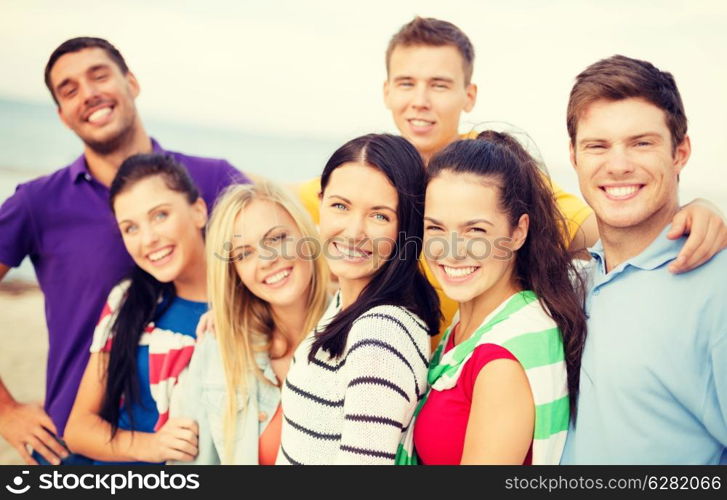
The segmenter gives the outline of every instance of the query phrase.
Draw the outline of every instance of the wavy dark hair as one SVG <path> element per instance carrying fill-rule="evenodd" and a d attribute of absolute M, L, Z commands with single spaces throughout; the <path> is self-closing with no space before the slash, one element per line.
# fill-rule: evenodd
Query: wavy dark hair
<path fill-rule="evenodd" d="M 106 383 L 100 416 L 112 425 L 112 437 L 117 433 L 122 404 L 128 406 L 141 403 L 140 388 L 137 370 L 137 351 L 140 338 L 146 326 L 156 317 L 160 316 L 168 308 L 176 294 L 173 283 L 163 283 L 135 265 L 128 278 L 130 284 L 120 305 L 116 318 L 111 326 L 112 342 L 107 369 Z M 111 184 L 109 201 L 113 212 L 117 196 L 145 178 L 160 176 L 170 190 L 185 194 L 189 203 L 194 203 L 199 197 L 199 191 L 186 169 L 169 155 L 159 154 L 139 154 L 130 157 L 123 162 Z M 133 411 L 128 412 L 133 429 Z"/>
<path fill-rule="evenodd" d="M 438 296 L 419 266 L 418 258 L 422 249 L 425 167 L 417 150 L 404 138 L 388 134 L 369 134 L 349 141 L 334 152 L 324 168 L 321 179 L 321 187 L 324 194 L 333 170 L 347 163 L 357 163 L 372 167 L 384 174 L 397 191 L 398 197 L 397 215 L 399 223 L 397 239 L 392 254 L 371 279 L 354 303 L 337 315 L 323 331 L 317 332 L 308 358 L 311 362 L 319 349 L 327 351 L 331 357 L 339 357 L 343 354 L 350 329 L 355 320 L 371 308 L 381 305 L 401 306 L 420 317 L 425 323 L 430 335 L 437 335 L 441 315 Z"/>
<path fill-rule="evenodd" d="M 451 144 L 431 159 L 428 168 L 429 181 L 445 171 L 494 178 L 500 190 L 500 207 L 508 216 L 511 226 L 516 226 L 522 214 L 528 214 L 530 221 L 528 235 L 522 247 L 516 252 L 514 275 L 523 289 L 531 290 L 538 296 L 540 303 L 556 323 L 562 335 L 566 360 L 571 415 L 575 418 L 579 385 L 581 358 L 586 336 L 586 316 L 584 310 L 584 283 L 573 264 L 566 242 L 567 224 L 556 204 L 548 178 L 538 168 L 537 163 L 518 141 L 509 135 L 489 130 L 479 134 L 476 140 L 462 140 Z"/>

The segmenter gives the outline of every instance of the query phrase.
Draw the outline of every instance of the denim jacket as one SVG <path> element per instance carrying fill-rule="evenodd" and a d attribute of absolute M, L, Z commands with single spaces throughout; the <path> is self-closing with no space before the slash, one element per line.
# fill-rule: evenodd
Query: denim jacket
<path fill-rule="evenodd" d="M 226 384 L 221 354 L 216 339 L 211 335 L 205 335 L 197 344 L 182 386 L 179 413 L 171 416 L 191 418 L 197 421 L 199 428 L 198 454 L 194 461 L 184 463 L 192 465 L 214 465 L 226 463 L 224 440 L 223 421 L 227 403 Z M 243 395 L 238 389 L 237 404 L 236 430 L 231 464 L 258 465 L 259 437 L 274 415 L 280 402 L 280 388 L 275 385 L 277 381 L 267 352 L 262 352 L 255 355 L 256 362 L 266 378 L 270 383 L 261 380 L 251 372 L 247 380 L 247 395 Z M 263 421 L 259 420 L 259 413 L 263 413 L 267 416 Z"/>

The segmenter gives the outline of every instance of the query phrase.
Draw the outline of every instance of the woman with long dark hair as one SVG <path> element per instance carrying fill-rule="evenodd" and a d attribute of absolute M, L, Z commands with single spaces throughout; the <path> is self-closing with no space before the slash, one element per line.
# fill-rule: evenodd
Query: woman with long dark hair
<path fill-rule="evenodd" d="M 185 168 L 166 155 L 146 154 L 129 157 L 121 166 L 110 188 L 110 203 L 127 249 L 136 264 L 131 276 L 112 290 L 94 335 L 90 356 L 65 432 L 65 437 L 70 449 L 101 462 L 164 462 L 168 460 L 191 460 L 197 453 L 197 426 L 193 420 L 169 418 L 178 379 L 184 376 L 195 345 L 195 329 L 200 317 L 207 309 L 206 275 L 203 230 L 207 220 L 206 205 Z"/>
<path fill-rule="evenodd" d="M 476 140 L 454 142 L 431 160 L 426 194 L 424 239 L 426 260 L 448 296 L 460 304 L 459 311 L 434 354 L 429 371 L 430 391 L 422 402 L 411 432 L 407 434 L 396 463 L 453 464 L 558 464 L 578 390 L 581 354 L 586 332 L 582 287 L 562 237 L 567 226 L 560 216 L 545 177 L 531 156 L 509 135 L 486 130 Z"/>
<path fill-rule="evenodd" d="M 417 402 L 427 388 L 426 374 L 430 351 L 429 336 L 438 333 L 439 307 L 436 293 L 419 268 L 418 258 L 421 248 L 424 178 L 422 160 L 412 145 L 401 137 L 371 134 L 349 141 L 335 152 L 325 166 L 321 180 L 320 228 L 323 251 L 333 274 L 337 276 L 340 289 L 317 327 L 296 349 L 282 392 L 283 426 L 278 464 L 392 464 L 403 432 L 408 426 Z"/>

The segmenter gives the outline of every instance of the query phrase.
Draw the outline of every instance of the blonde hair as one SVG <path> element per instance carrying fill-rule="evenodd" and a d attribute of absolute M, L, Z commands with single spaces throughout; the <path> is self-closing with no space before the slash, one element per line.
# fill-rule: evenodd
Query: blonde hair
<path fill-rule="evenodd" d="M 303 336 L 312 330 L 323 313 L 327 298 L 328 272 L 324 260 L 314 246 L 318 239 L 317 231 L 305 209 L 290 195 L 274 183 L 266 181 L 253 184 L 229 186 L 220 197 L 213 210 L 207 230 L 206 247 L 208 296 L 225 373 L 227 402 L 223 424 L 226 462 L 231 460 L 236 429 L 234 423 L 237 405 L 237 390 L 246 395 L 248 377 L 251 372 L 260 379 L 265 380 L 254 358 L 254 353 L 269 350 L 275 321 L 270 304 L 252 294 L 239 278 L 230 255 L 235 221 L 239 214 L 254 200 L 268 201 L 277 204 L 289 214 L 303 235 L 305 258 L 311 258 L 313 265 L 312 279 L 306 299 L 307 316 L 302 327 Z"/>

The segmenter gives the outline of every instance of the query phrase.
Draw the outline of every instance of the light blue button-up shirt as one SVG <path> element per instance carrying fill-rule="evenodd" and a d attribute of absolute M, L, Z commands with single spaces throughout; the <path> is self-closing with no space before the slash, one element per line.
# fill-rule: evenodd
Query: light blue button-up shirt
<path fill-rule="evenodd" d="M 561 464 L 718 464 L 727 444 L 727 252 L 723 252 L 701 267 L 685 274 L 674 275 L 666 268 L 683 246 L 684 239 L 673 241 L 666 238 L 667 228 L 642 253 L 606 273 L 603 248 L 600 241 L 591 251 L 594 258 L 587 271 L 589 290 L 587 296 L 588 332 L 582 363 L 577 421 L 570 429 Z"/>

